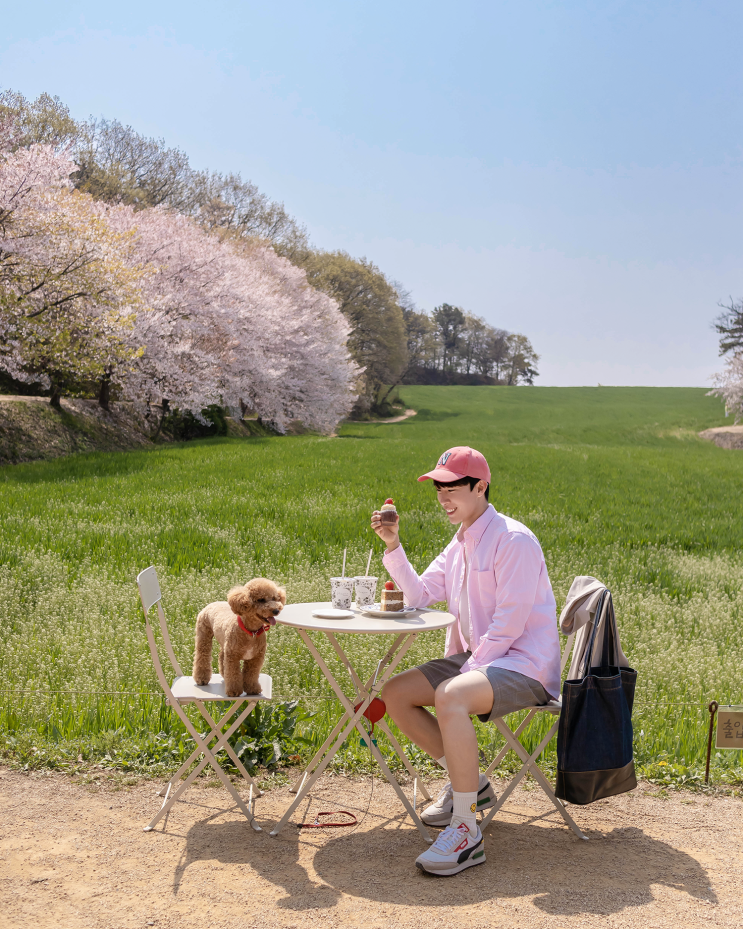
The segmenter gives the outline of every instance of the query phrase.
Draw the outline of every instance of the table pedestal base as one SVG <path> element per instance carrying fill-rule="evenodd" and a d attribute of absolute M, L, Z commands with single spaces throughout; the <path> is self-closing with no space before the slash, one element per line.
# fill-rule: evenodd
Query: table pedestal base
<path fill-rule="evenodd" d="M 326 630 L 325 634 L 351 676 L 356 692 L 355 702 L 359 709 L 346 697 L 306 630 L 300 628 L 298 631 L 344 708 L 344 714 L 291 790 L 296 796 L 269 835 L 276 836 L 286 824 L 297 807 L 335 756 L 354 728 L 369 742 L 371 752 L 384 776 L 394 789 L 411 818 L 426 842 L 431 843 L 432 839 L 416 811 L 387 765 L 382 754 L 366 732 L 361 721 L 364 712 L 371 702 L 381 691 L 384 685 L 417 637 L 417 631 L 399 633 L 389 650 L 379 663 L 376 672 L 367 682 L 363 683 L 333 633 Z M 383 719 L 377 724 L 390 741 L 393 749 L 414 781 L 414 801 L 419 786 L 424 799 L 431 800 L 420 776 L 412 765 Z"/>

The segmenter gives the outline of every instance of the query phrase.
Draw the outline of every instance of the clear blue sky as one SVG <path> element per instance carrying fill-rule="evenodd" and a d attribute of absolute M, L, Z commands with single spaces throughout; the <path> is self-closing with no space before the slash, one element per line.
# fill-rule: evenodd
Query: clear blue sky
<path fill-rule="evenodd" d="M 444 301 L 461 305 L 496 325 L 528 334 L 542 357 L 540 384 L 597 384 L 703 385 L 720 364 L 712 322 L 720 299 L 743 296 L 741 194 L 743 7 L 738 0 L 694 2 L 544 2 L 354 2 L 131 2 L 113 9 L 83 0 L 37 2 L 5 9 L 0 34 L 0 84 L 32 97 L 43 91 L 61 96 L 76 117 L 105 114 L 186 150 L 195 166 L 240 171 L 306 225 L 315 244 L 369 258 L 411 290 L 418 305 L 428 309 Z"/>

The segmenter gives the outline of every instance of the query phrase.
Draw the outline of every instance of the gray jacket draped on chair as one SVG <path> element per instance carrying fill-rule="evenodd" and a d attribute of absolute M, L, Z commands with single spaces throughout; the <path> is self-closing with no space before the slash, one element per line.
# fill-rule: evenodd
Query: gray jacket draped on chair
<path fill-rule="evenodd" d="M 564 607 L 561 613 L 559 622 L 561 631 L 566 635 L 576 634 L 571 663 L 568 674 L 568 679 L 578 679 L 586 647 L 595 619 L 596 610 L 601 594 L 606 588 L 604 584 L 595 578 L 588 576 L 578 576 L 573 581 Z M 620 667 L 628 667 L 629 663 L 617 638 L 617 662 Z M 600 655 L 603 643 L 604 629 L 602 628 L 597 636 L 594 655 Z"/>

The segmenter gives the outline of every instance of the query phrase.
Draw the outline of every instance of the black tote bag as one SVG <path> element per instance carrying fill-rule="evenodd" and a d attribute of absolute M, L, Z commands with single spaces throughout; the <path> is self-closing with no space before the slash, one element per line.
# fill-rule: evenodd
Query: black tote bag
<path fill-rule="evenodd" d="M 637 786 L 633 757 L 633 730 L 631 718 L 637 674 L 632 668 L 618 666 L 616 645 L 618 635 L 611 593 L 605 589 L 597 605 L 596 617 L 581 665 L 580 678 L 564 682 L 557 741 L 558 767 L 555 793 L 558 798 L 580 806 L 631 790 Z M 602 623 L 605 630 L 600 663 L 594 667 L 593 658 L 598 631 Z"/>

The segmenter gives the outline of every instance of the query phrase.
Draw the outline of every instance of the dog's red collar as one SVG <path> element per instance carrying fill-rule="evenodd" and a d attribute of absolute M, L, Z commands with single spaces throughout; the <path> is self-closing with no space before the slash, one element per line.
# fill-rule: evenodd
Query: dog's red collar
<path fill-rule="evenodd" d="M 241 617 L 237 614 L 237 620 L 238 624 L 244 633 L 251 637 L 257 637 L 265 633 L 270 628 L 269 624 L 264 625 L 260 630 L 254 631 L 247 629 L 242 621 Z"/>

